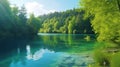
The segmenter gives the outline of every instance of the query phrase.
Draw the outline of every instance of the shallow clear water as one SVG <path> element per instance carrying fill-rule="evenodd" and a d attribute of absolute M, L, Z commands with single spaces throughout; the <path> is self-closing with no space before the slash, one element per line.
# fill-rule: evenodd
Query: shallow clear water
<path fill-rule="evenodd" d="M 92 49 L 93 51 L 95 41 L 92 38 L 91 41 L 87 41 L 83 38 L 87 35 L 71 34 L 70 35 L 64 34 L 43 34 L 39 33 L 38 35 L 39 35 L 38 37 L 30 41 L 25 41 L 23 40 L 19 41 L 15 41 L 8 44 L 11 45 L 17 45 L 17 47 L 14 46 L 15 49 L 10 51 L 8 51 L 1 53 L 0 60 L 0 67 L 86 67 L 90 64 L 93 64 L 94 62 L 93 58 L 92 57 Z M 89 35 L 92 36 L 94 35 Z"/>

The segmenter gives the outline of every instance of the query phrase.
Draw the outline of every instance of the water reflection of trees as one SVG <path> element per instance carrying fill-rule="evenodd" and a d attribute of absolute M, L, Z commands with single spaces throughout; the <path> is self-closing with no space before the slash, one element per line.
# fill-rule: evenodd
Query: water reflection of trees
<path fill-rule="evenodd" d="M 74 46 L 78 46 L 88 44 L 88 42 L 83 38 L 87 35 L 78 35 L 80 34 L 76 35 L 72 35 L 72 34 L 67 35 L 63 34 L 65 35 L 59 34 L 57 35 L 44 35 L 40 36 L 42 41 L 43 41 L 44 47 L 48 49 L 56 51 L 60 51 L 64 49 L 68 49 Z M 89 43 L 91 42 L 93 41 L 89 41 Z M 93 38 L 93 35 L 92 36 Z"/>
<path fill-rule="evenodd" d="M 1 43 L 4 44 L 11 45 L 8 47 L 6 45 L 6 49 L 7 48 L 10 48 L 8 49 L 2 50 L 0 58 L 0 62 L 1 61 L 6 60 L 5 61 L 1 63 L 1 62 L 0 63 L 1 67 L 8 67 L 12 64 L 10 63 L 15 64 L 17 64 L 15 63 L 21 62 L 23 66 L 24 65 L 26 64 L 26 60 L 27 52 L 26 45 L 30 45 L 31 46 L 30 50 L 30 54 L 34 55 L 35 53 L 39 51 L 40 53 L 41 51 L 41 49 L 46 49 L 50 51 L 61 52 L 66 52 L 64 51 L 73 52 L 79 52 L 83 49 L 81 47 L 77 48 L 74 47 L 82 46 L 82 45 L 87 48 L 83 50 L 92 49 L 90 48 L 94 46 L 89 46 L 88 43 L 91 44 L 94 42 L 92 41 L 88 41 L 90 42 L 85 41 L 84 38 L 86 36 L 81 35 L 83 36 L 79 35 L 73 35 L 69 34 L 71 35 L 41 35 L 35 39 L 33 40 L 35 41 L 21 40 L 12 40 L 5 42 Z M 3 46 L 4 48 L 5 46 Z"/>
<path fill-rule="evenodd" d="M 0 67 L 10 67 L 11 65 L 11 63 L 17 64 L 16 63 L 20 61 L 21 61 L 21 62 L 24 66 L 26 64 L 25 59 L 24 55 L 25 57 L 25 53 L 21 52 L 22 53 L 18 53 L 17 50 L 12 52 L 10 50 L 10 53 L 4 54 L 0 56 L 5 56 L 1 58 L 0 63 Z"/>
<path fill-rule="evenodd" d="M 22 56 L 24 55 L 25 57 L 25 53 L 23 52 L 27 51 L 25 49 L 26 44 L 30 41 L 26 39 L 21 39 L 11 38 L 7 38 L 9 39 L 0 40 L 0 47 L 1 45 L 0 50 L 0 67 L 10 67 L 11 62 L 16 63 L 19 61 L 21 61 L 22 64 L 25 64 L 25 60 L 23 59 L 26 58 Z"/>

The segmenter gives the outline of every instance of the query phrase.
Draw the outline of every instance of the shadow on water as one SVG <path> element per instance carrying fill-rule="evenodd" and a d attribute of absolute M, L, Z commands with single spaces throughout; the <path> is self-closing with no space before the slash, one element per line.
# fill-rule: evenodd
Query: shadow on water
<path fill-rule="evenodd" d="M 94 39 L 95 36 L 93 35 L 88 35 L 91 36 L 91 41 L 88 41 L 84 40 L 84 37 L 87 35 L 75 35 L 69 34 L 71 35 L 63 34 L 39 34 L 36 38 L 30 39 L 22 39 L 14 38 L 2 40 L 0 40 L 0 55 L 1 53 L 0 58 L 0 67 L 15 67 L 14 64 L 18 64 L 20 66 L 21 64 L 21 67 L 25 65 L 27 65 L 28 60 L 32 60 L 40 59 L 43 56 L 46 58 L 40 61 L 41 60 L 39 60 L 39 64 L 40 64 L 44 67 L 48 67 L 41 64 L 45 64 L 43 63 L 47 61 L 49 62 L 48 65 L 53 63 L 52 62 L 52 60 L 50 63 L 50 59 L 51 60 L 57 56 L 59 55 L 63 55 L 65 53 L 76 54 L 82 52 L 80 53 L 87 51 L 93 50 L 93 45 L 94 47 L 93 43 L 95 42 Z M 34 65 L 30 67 L 33 67 L 35 65 L 35 64 L 36 63 L 32 62 L 33 64 Z M 51 55 L 51 59 L 49 58 L 49 54 Z M 60 63 L 56 64 L 58 65 L 60 65 Z M 67 59 L 66 62 L 69 62 Z M 29 61 L 30 64 L 31 61 Z M 67 64 L 65 63 L 64 63 L 65 65 Z M 29 67 L 29 66 L 25 66 L 28 67 Z M 51 54 L 52 52 L 52 56 Z M 72 58 L 74 58 L 73 56 Z M 61 62 L 63 62 L 62 60 Z M 57 66 L 59 67 L 61 66 Z"/>
<path fill-rule="evenodd" d="M 19 51 L 19 48 L 21 48 L 21 52 L 25 52 L 26 50 L 25 50 L 25 47 L 28 42 L 30 42 L 30 40 L 27 39 L 23 39 L 21 38 L 21 39 L 16 39 L 16 38 L 7 38 L 7 39 L 2 39 L 0 40 L 0 67 L 9 67 L 10 64 L 12 62 L 13 59 L 11 58 L 10 57 L 14 56 L 16 54 L 17 55 Z M 6 59 L 9 59 L 9 60 L 6 60 Z M 10 58 L 10 59 L 9 58 Z"/>

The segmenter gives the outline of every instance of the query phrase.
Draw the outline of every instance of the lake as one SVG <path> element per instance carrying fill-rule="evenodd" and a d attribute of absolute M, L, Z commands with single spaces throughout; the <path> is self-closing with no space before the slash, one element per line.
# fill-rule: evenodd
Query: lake
<path fill-rule="evenodd" d="M 47 34 L 39 33 L 37 37 L 29 41 L 30 40 L 22 39 L 12 39 L 11 37 L 11 40 L 4 41 L 0 44 L 4 45 L 8 45 L 10 46 L 5 46 L 1 47 L 0 58 L 0 67 L 88 67 L 89 65 L 94 63 L 93 56 L 93 51 L 95 42 L 94 37 L 94 35 L 88 35 L 92 37 L 91 40 L 88 41 L 84 39 L 87 34 L 86 35 L 78 34 Z"/>

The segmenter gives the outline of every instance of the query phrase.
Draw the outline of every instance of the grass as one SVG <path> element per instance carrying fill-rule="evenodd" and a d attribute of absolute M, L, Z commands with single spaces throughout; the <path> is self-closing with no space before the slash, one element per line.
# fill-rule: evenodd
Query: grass
<path fill-rule="evenodd" d="M 100 43 L 96 45 L 98 46 L 95 46 L 94 54 L 94 58 L 96 62 L 95 63 L 93 66 L 94 67 L 120 67 L 120 52 L 119 51 L 115 52 L 110 52 L 108 51 L 113 50 L 120 49 L 118 45 L 117 47 L 117 45 L 110 42 L 106 43 Z"/>
<path fill-rule="evenodd" d="M 114 53 L 116 54 L 112 55 L 111 62 L 110 66 L 113 67 L 120 67 L 120 52 L 117 52 L 119 53 Z"/>

